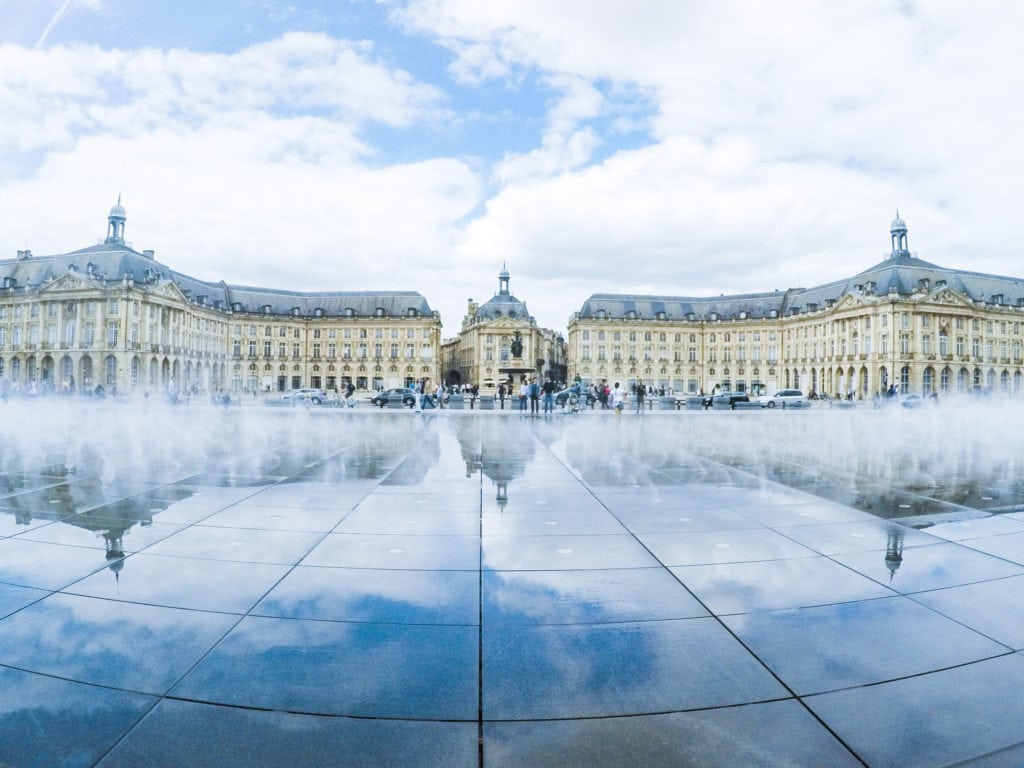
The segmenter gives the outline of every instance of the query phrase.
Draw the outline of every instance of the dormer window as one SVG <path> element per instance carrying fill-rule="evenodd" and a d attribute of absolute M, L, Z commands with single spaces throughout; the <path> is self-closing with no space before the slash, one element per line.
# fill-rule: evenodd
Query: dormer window
<path fill-rule="evenodd" d="M 709 320 L 714 321 L 718 321 L 719 319 L 719 314 L 716 312 L 711 312 L 709 315 Z"/>
<path fill-rule="evenodd" d="M 291 309 L 291 314 L 296 317 L 300 316 L 300 308 L 298 307 L 294 307 L 292 308 Z"/>
<path fill-rule="evenodd" d="M 354 308 L 348 307 L 344 309 L 344 316 L 350 318 L 355 317 L 355 312 Z"/>
<path fill-rule="evenodd" d="M 375 311 L 375 316 L 378 317 L 384 317 L 385 315 L 385 309 L 382 307 L 377 307 Z"/>
<path fill-rule="evenodd" d="M 742 320 L 746 320 L 748 316 L 748 312 L 744 310 L 739 312 L 739 319 Z"/>
<path fill-rule="evenodd" d="M 598 309 L 595 314 L 596 318 L 601 319 L 605 319 L 606 317 L 606 311 L 603 309 Z"/>
<path fill-rule="evenodd" d="M 656 319 L 659 320 L 666 320 L 667 316 L 665 311 L 658 311 L 656 314 Z"/>
<path fill-rule="evenodd" d="M 324 317 L 324 311 L 323 309 L 318 307 L 314 309 L 314 316 L 318 318 L 320 318 Z"/>
<path fill-rule="evenodd" d="M 773 319 L 774 319 L 778 318 L 779 314 L 777 309 L 771 309 L 769 313 L 769 317 Z"/>
<path fill-rule="evenodd" d="M 261 313 L 265 315 L 269 315 L 271 312 L 271 306 L 268 304 L 266 304 L 261 307 Z"/>
<path fill-rule="evenodd" d="M 414 317 L 418 316 L 418 311 L 417 309 L 413 307 L 409 307 L 407 313 L 408 317 Z"/>
<path fill-rule="evenodd" d="M 638 319 L 637 318 L 637 314 L 636 310 L 628 310 L 626 313 L 626 318 L 632 320 Z"/>

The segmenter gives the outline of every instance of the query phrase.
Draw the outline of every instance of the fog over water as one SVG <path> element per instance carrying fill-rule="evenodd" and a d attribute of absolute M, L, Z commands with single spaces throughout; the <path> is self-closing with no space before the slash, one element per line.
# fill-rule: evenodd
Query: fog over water
<path fill-rule="evenodd" d="M 363 405 L 355 409 L 273 409 L 254 404 L 220 410 L 204 403 L 172 408 L 161 403 L 99 402 L 61 399 L 13 400 L 0 405 L 0 474 L 62 474 L 109 484 L 158 475 L 173 483 L 191 474 L 214 473 L 230 478 L 287 478 L 300 473 L 325 483 L 355 478 L 382 479 L 410 455 L 416 459 L 412 471 L 421 474 L 446 457 L 454 435 L 464 460 L 482 457 L 492 468 L 502 464 L 502 444 L 537 441 L 591 485 L 652 486 L 683 483 L 778 482 L 888 517 L 957 512 L 949 504 L 994 512 L 1024 509 L 1024 482 L 1019 472 L 1024 446 L 1021 403 L 1004 399 L 952 398 L 920 409 L 859 407 L 737 412 L 698 411 L 626 413 L 619 417 L 599 411 L 531 418 L 509 413 L 380 411 Z"/>

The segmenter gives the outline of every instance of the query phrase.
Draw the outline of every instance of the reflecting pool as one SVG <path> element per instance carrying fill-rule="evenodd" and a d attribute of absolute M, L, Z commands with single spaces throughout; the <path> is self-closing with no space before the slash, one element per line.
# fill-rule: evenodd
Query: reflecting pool
<path fill-rule="evenodd" d="M 562 413 L 540 418 L 515 412 L 229 408 L 53 400 L 6 402 L 0 411 L 0 766 L 673 766 L 877 766 L 1016 765 L 1024 763 L 1024 722 L 1015 705 L 1024 675 L 1024 446 L 1017 403 L 964 400 L 916 410 L 856 408 L 730 412 Z"/>

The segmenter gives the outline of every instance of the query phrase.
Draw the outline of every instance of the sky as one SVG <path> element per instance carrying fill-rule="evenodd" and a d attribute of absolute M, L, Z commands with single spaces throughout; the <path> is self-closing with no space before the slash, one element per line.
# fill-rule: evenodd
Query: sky
<path fill-rule="evenodd" d="M 0 0 L 0 255 L 64 253 L 104 238 L 107 212 L 120 196 L 127 213 L 126 240 L 172 268 L 200 279 L 290 290 L 416 290 L 441 314 L 446 339 L 458 332 L 470 298 L 482 303 L 498 292 L 498 272 L 507 265 L 511 289 L 543 327 L 565 332 L 570 316 L 595 292 L 701 297 L 807 287 L 853 275 L 881 261 L 890 249 L 889 226 L 897 210 L 908 225 L 910 251 L 939 266 L 1023 277 L 1024 63 L 1024 3 L 992 2 L 680 0 L 332 0 L 280 2 L 269 0 Z"/>

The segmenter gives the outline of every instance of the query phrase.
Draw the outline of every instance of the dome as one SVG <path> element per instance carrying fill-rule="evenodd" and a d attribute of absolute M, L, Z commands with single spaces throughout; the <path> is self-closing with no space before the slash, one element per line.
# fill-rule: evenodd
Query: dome
<path fill-rule="evenodd" d="M 486 320 L 504 317 L 515 319 L 529 319 L 529 313 L 525 303 L 511 295 L 496 295 L 480 306 L 475 313 L 475 317 L 480 320 Z"/>
<path fill-rule="evenodd" d="M 898 211 L 896 213 L 896 218 L 892 222 L 889 230 L 893 233 L 898 232 L 905 232 L 907 228 L 905 223 L 900 217 Z"/>

